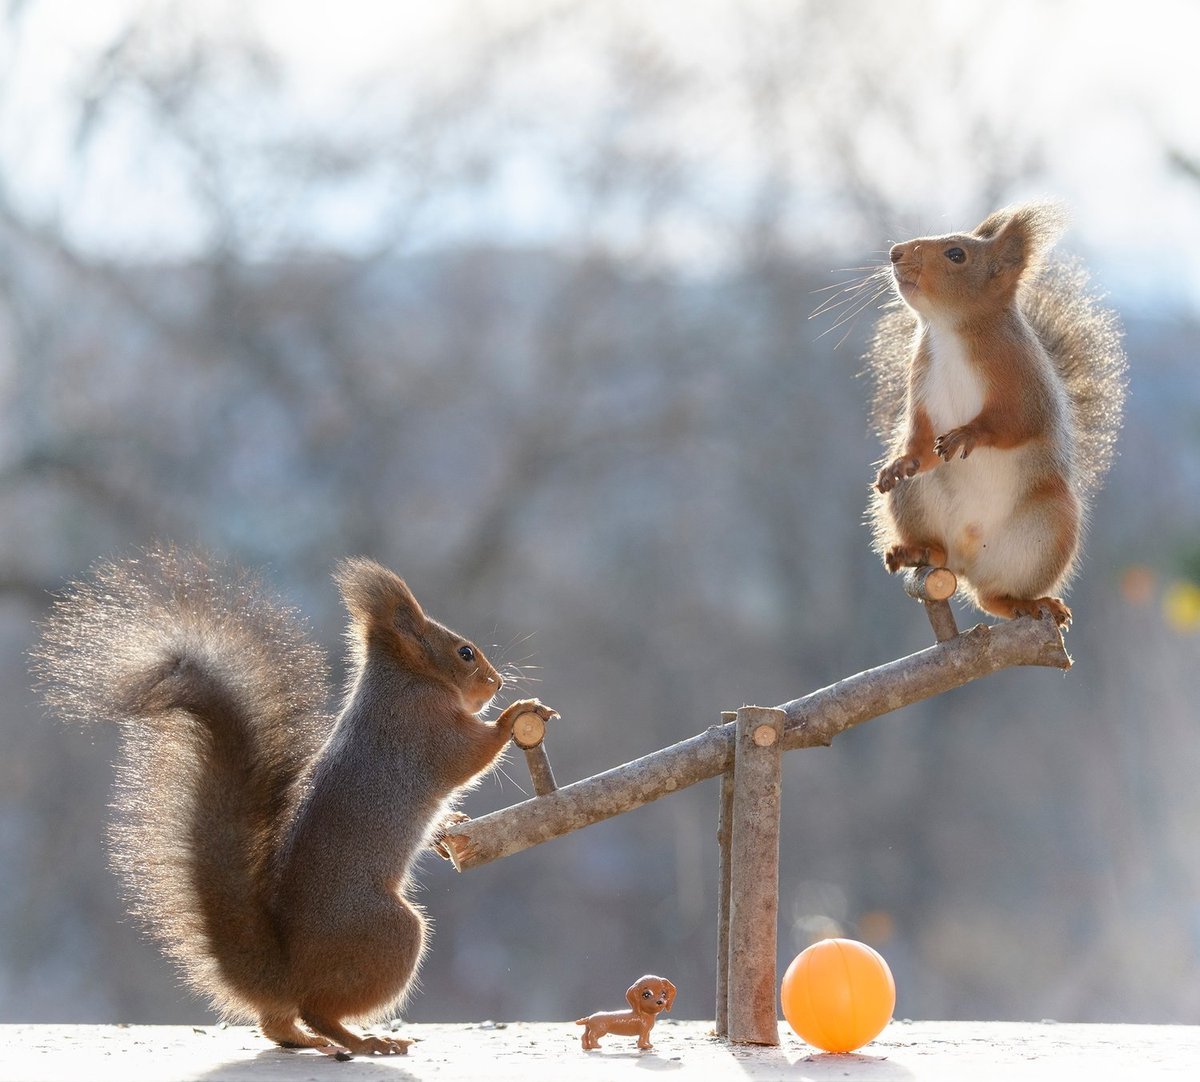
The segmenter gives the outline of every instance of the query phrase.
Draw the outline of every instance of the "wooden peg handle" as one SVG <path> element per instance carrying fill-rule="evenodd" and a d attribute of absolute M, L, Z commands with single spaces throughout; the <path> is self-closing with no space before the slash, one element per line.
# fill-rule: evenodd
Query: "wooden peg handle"
<path fill-rule="evenodd" d="M 535 748 L 542 744 L 546 730 L 546 724 L 544 720 L 539 714 L 532 712 L 527 712 L 518 716 L 513 725 L 512 736 L 515 743 L 524 750 Z"/>

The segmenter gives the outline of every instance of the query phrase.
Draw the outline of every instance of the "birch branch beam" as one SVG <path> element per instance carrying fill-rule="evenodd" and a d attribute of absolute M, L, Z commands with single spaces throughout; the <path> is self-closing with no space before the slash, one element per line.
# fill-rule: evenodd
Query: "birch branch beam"
<path fill-rule="evenodd" d="M 787 715 L 781 750 L 830 745 L 834 737 L 849 728 L 1008 667 L 1028 665 L 1068 669 L 1072 663 L 1052 617 L 1025 617 L 993 626 L 981 625 L 925 650 L 863 672 L 778 707 Z M 454 865 L 460 871 L 483 865 L 635 808 L 729 770 L 733 763 L 736 722 L 728 722 L 641 758 L 504 809 L 447 828 L 444 839 Z"/>

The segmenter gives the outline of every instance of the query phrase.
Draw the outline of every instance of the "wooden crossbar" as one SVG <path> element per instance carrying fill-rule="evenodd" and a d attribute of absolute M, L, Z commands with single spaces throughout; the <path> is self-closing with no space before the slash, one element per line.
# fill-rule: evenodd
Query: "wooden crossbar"
<path fill-rule="evenodd" d="M 844 730 L 1004 668 L 1023 665 L 1069 668 L 1071 664 L 1060 631 L 1051 617 L 1025 617 L 993 626 L 980 625 L 924 650 L 855 675 L 777 707 L 786 715 L 780 750 L 827 745 Z M 643 805 L 729 770 L 733 761 L 736 722 L 728 722 L 640 758 L 503 809 L 447 828 L 445 842 L 456 868 L 461 871 L 494 861 Z"/>

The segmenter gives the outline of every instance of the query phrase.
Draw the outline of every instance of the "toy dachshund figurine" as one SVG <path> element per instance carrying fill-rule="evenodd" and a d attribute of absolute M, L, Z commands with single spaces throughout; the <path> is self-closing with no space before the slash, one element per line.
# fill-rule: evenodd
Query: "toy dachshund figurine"
<path fill-rule="evenodd" d="M 575 1024 L 585 1027 L 582 1036 L 582 1049 L 590 1050 L 599 1048 L 599 1038 L 609 1033 L 638 1037 L 637 1048 L 644 1050 L 651 1049 L 650 1033 L 660 1012 L 670 1011 L 676 995 L 676 988 L 669 980 L 653 975 L 642 976 L 627 990 L 626 997 L 631 1009 L 607 1012 L 599 1012 L 577 1020 Z"/>

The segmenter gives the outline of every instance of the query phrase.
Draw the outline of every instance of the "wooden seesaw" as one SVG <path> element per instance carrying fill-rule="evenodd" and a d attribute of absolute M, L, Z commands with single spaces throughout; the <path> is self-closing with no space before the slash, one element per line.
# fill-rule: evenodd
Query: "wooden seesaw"
<path fill-rule="evenodd" d="M 924 606 L 937 642 L 930 648 L 863 672 L 774 708 L 748 706 L 722 714 L 722 723 L 681 742 L 561 788 L 556 785 L 544 746 L 545 722 L 534 714 L 521 715 L 514 727 L 513 740 L 526 754 L 536 795 L 520 803 L 446 828 L 443 845 L 460 872 L 501 858 L 635 808 L 715 776 L 722 775 L 718 837 L 720 852 L 716 1032 L 730 1042 L 777 1046 L 776 977 L 781 761 L 783 751 L 830 744 L 835 735 L 863 722 L 1008 667 L 1030 665 L 1067 669 L 1073 664 L 1052 616 L 1028 617 L 959 632 L 948 601 L 958 587 L 954 574 L 946 568 L 922 567 L 904 574 L 905 590 Z"/>

